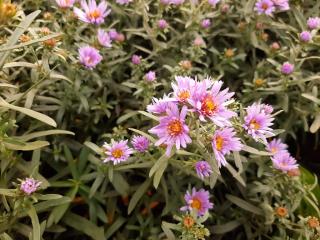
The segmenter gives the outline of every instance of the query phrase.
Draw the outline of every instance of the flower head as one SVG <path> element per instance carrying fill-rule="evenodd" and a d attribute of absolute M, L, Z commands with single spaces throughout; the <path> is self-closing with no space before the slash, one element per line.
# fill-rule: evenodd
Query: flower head
<path fill-rule="evenodd" d="M 183 211 L 191 211 L 195 210 L 199 216 L 202 216 L 208 212 L 208 210 L 213 208 L 213 204 L 209 201 L 209 192 L 204 190 L 205 189 L 201 189 L 198 191 L 194 188 L 192 188 L 192 192 L 190 194 L 188 190 L 184 198 L 186 202 L 187 205 L 181 208 L 180 210 Z"/>
<path fill-rule="evenodd" d="M 205 43 L 202 37 L 198 36 L 194 39 L 193 43 L 195 46 L 200 47 L 205 45 Z"/>
<path fill-rule="evenodd" d="M 204 28 L 209 28 L 211 24 L 211 20 L 209 19 L 204 19 L 203 21 L 202 19 L 201 26 Z"/>
<path fill-rule="evenodd" d="M 128 160 L 128 159 L 133 152 L 132 149 L 129 148 L 127 144 L 128 141 L 126 140 L 122 140 L 117 142 L 112 139 L 110 144 L 104 143 L 103 148 L 104 152 L 106 156 L 103 162 L 107 162 L 111 161 L 115 165 Z"/>
<path fill-rule="evenodd" d="M 89 46 L 83 46 L 85 47 L 80 47 L 78 51 L 79 53 L 79 60 L 81 64 L 82 64 L 89 69 L 93 69 L 97 64 L 101 62 L 102 58 L 102 57 L 97 49 L 94 48 Z"/>
<path fill-rule="evenodd" d="M 281 67 L 281 72 L 286 75 L 290 75 L 294 70 L 294 65 L 289 63 L 290 62 L 285 62 Z"/>
<path fill-rule="evenodd" d="M 162 99 L 153 98 L 152 100 L 152 104 L 149 104 L 147 107 L 147 111 L 151 113 L 157 114 L 161 114 L 166 113 L 166 111 L 170 102 L 175 102 L 175 99 L 169 97 L 165 95 Z"/>
<path fill-rule="evenodd" d="M 286 11 L 290 9 L 289 2 L 289 0 L 272 0 L 273 4 L 274 2 L 275 7 L 281 11 Z"/>
<path fill-rule="evenodd" d="M 198 176 L 203 179 L 203 178 L 208 177 L 210 176 L 212 172 L 213 172 L 211 167 L 207 161 L 198 161 L 195 165 L 195 169 Z"/>
<path fill-rule="evenodd" d="M 275 10 L 274 4 L 273 1 L 269 0 L 260 0 L 256 2 L 255 7 L 255 11 L 259 12 L 257 13 L 260 14 L 265 14 L 271 16 L 272 14 Z"/>
<path fill-rule="evenodd" d="M 20 186 L 20 190 L 26 194 L 27 195 L 29 195 L 38 190 L 38 189 L 41 184 L 41 182 L 32 178 L 25 178 L 27 179 L 23 180 Z"/>
<path fill-rule="evenodd" d="M 222 129 L 216 130 L 214 135 L 212 139 L 212 146 L 219 168 L 222 164 L 224 167 L 227 163 L 225 156 L 226 155 L 231 153 L 231 151 L 240 151 L 242 147 L 242 145 L 239 138 L 235 137 L 235 133 L 233 128 L 224 128 Z"/>
<path fill-rule="evenodd" d="M 88 0 L 88 3 L 86 0 L 82 0 L 81 3 L 81 9 L 74 7 L 74 12 L 77 17 L 82 21 L 84 22 L 98 25 L 103 23 L 104 22 L 104 18 L 110 14 L 111 10 L 107 8 L 107 4 L 104 0 L 99 3 L 99 5 L 98 6 L 95 0 Z"/>
<path fill-rule="evenodd" d="M 141 56 L 134 54 L 133 56 L 132 54 L 131 62 L 135 65 L 139 65 L 141 62 Z"/>
<path fill-rule="evenodd" d="M 139 152 L 144 152 L 148 149 L 150 142 L 146 137 L 142 136 L 134 136 L 131 142 L 132 145 L 135 150 Z"/>
<path fill-rule="evenodd" d="M 156 73 L 154 71 L 150 71 L 145 74 L 145 79 L 149 82 L 153 82 L 156 78 Z"/>
<path fill-rule="evenodd" d="M 221 1 L 219 0 L 208 0 L 208 3 L 213 7 L 214 7 Z"/>
<path fill-rule="evenodd" d="M 272 127 L 274 118 L 270 115 L 270 113 L 265 111 L 265 106 L 267 105 L 256 103 L 255 103 L 246 108 L 246 114 L 244 118 L 245 123 L 243 126 L 247 133 L 253 137 L 256 141 L 260 139 L 261 140 L 265 143 L 267 143 L 266 138 L 274 135 L 270 127 L 271 125 Z"/>
<path fill-rule="evenodd" d="M 154 144 L 157 146 L 164 144 L 167 146 L 166 155 L 169 156 L 172 148 L 175 144 L 176 149 L 180 149 L 180 145 L 185 149 L 186 145 L 192 141 L 188 134 L 189 130 L 188 126 L 185 123 L 185 119 L 187 112 L 187 107 L 183 106 L 180 113 L 178 106 L 174 103 L 169 103 L 166 110 L 166 115 L 159 118 L 160 123 L 156 126 L 149 130 L 149 132 L 157 135 L 160 139 Z"/>
<path fill-rule="evenodd" d="M 177 76 L 175 76 L 175 82 L 171 84 L 173 91 L 173 96 L 177 101 L 184 102 L 188 101 L 190 99 L 196 83 L 194 79 L 189 77 Z"/>
<path fill-rule="evenodd" d="M 111 43 L 112 41 L 108 33 L 105 31 L 101 29 L 98 29 L 97 37 L 98 39 L 99 44 L 103 46 L 108 48 L 112 47 Z"/>
<path fill-rule="evenodd" d="M 287 144 L 283 143 L 280 139 L 274 139 L 268 143 L 266 147 L 266 150 L 274 155 L 275 154 L 279 153 L 281 151 L 286 151 L 287 147 L 288 147 Z"/>
<path fill-rule="evenodd" d="M 284 172 L 287 172 L 291 170 L 299 168 L 298 167 L 298 165 L 295 159 L 291 156 L 290 157 L 290 153 L 286 151 L 280 151 L 271 158 L 273 163 L 274 168 L 280 170 Z"/>
<path fill-rule="evenodd" d="M 316 29 L 320 27 L 320 18 L 318 17 L 310 17 L 309 19 L 308 17 L 307 24 L 308 28 L 311 30 Z"/>
<path fill-rule="evenodd" d="M 170 4 L 176 5 L 180 5 L 184 3 L 185 0 L 170 0 Z"/>
<path fill-rule="evenodd" d="M 109 36 L 111 40 L 116 40 L 119 34 L 115 29 L 110 29 L 108 33 Z"/>
<path fill-rule="evenodd" d="M 158 27 L 161 29 L 164 29 L 168 27 L 168 24 L 166 20 L 164 19 L 160 19 L 159 21 L 158 19 L 157 25 L 158 23 Z"/>
<path fill-rule="evenodd" d="M 75 0 L 56 0 L 57 5 L 61 8 L 69 8 L 73 6 L 75 2 Z"/>
<path fill-rule="evenodd" d="M 312 38 L 312 36 L 310 32 L 308 31 L 305 31 L 301 32 L 299 36 L 301 41 L 304 42 L 309 42 Z"/>

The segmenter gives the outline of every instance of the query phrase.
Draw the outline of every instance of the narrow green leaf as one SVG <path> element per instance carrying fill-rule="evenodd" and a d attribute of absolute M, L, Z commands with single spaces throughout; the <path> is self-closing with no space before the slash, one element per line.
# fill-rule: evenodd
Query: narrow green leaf
<path fill-rule="evenodd" d="M 28 209 L 28 214 L 31 219 L 32 225 L 32 239 L 35 240 L 41 240 L 41 234 L 40 225 L 36 210 L 35 210 L 34 206 L 31 205 L 29 211 Z"/>
<path fill-rule="evenodd" d="M 211 228 L 213 229 L 212 232 L 216 234 L 223 234 L 229 232 L 233 230 L 242 224 L 240 221 L 236 220 L 232 221 L 231 221 L 227 223 L 219 225 L 215 225 Z"/>
<path fill-rule="evenodd" d="M 139 186 L 139 187 L 133 195 L 129 203 L 128 210 L 128 214 L 130 214 L 134 209 L 137 204 L 142 197 L 143 195 L 147 190 L 151 182 L 151 180 L 149 177 L 144 183 Z"/>
<path fill-rule="evenodd" d="M 270 156 L 273 155 L 269 153 L 264 151 L 261 151 L 246 145 L 243 145 L 242 150 L 256 155 L 266 156 Z"/>
<path fill-rule="evenodd" d="M 244 200 L 232 195 L 228 194 L 227 193 L 226 197 L 229 201 L 233 203 L 239 207 L 245 210 L 253 213 L 257 215 L 263 215 L 263 211 L 259 208 Z"/>
<path fill-rule="evenodd" d="M 108 228 L 105 234 L 105 238 L 103 239 L 108 239 L 123 225 L 126 221 L 126 219 L 121 217 L 118 217 L 116 221 Z"/>
<path fill-rule="evenodd" d="M 168 240 L 174 240 L 176 239 L 174 234 L 171 230 L 170 228 L 170 224 L 164 221 L 163 220 L 161 227 L 166 236 Z"/>

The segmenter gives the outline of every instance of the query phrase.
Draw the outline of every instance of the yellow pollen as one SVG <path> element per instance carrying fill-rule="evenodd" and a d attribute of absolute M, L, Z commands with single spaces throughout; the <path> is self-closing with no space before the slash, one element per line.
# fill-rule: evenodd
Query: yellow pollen
<path fill-rule="evenodd" d="M 190 92 L 188 90 L 184 90 L 182 91 L 178 94 L 178 98 L 182 101 L 183 101 L 187 100 L 190 96 Z"/>
<path fill-rule="evenodd" d="M 202 205 L 200 200 L 197 198 L 193 198 L 192 200 L 191 207 L 195 209 L 200 210 L 201 209 L 201 205 Z"/>
<path fill-rule="evenodd" d="M 221 151 L 222 148 L 224 143 L 224 139 L 220 136 L 217 136 L 215 140 L 216 142 L 216 147 L 218 151 Z"/>
<path fill-rule="evenodd" d="M 182 133 L 183 129 L 182 123 L 178 120 L 173 120 L 168 124 L 167 129 L 168 131 L 171 136 L 176 136 Z"/>
<path fill-rule="evenodd" d="M 116 149 L 111 152 L 113 153 L 111 153 L 114 158 L 121 158 L 123 155 L 123 151 L 120 149 Z"/>
<path fill-rule="evenodd" d="M 100 17 L 101 16 L 101 12 L 100 11 L 96 9 L 96 10 L 91 11 L 88 15 L 89 15 L 90 18 L 92 18 L 96 19 Z"/>
<path fill-rule="evenodd" d="M 255 120 L 257 119 L 253 119 L 249 122 L 251 123 L 249 124 L 251 128 L 255 129 L 256 130 L 260 129 L 260 124 Z"/>
<path fill-rule="evenodd" d="M 217 106 L 214 102 L 211 96 L 206 96 L 202 102 L 201 109 L 201 111 L 205 114 L 210 116 L 211 115 L 216 111 L 217 107 Z"/>

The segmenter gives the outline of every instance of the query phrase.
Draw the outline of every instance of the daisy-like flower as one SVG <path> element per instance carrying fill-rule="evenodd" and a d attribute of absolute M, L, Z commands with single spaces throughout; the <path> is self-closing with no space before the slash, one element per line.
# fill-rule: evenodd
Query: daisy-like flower
<path fill-rule="evenodd" d="M 231 151 L 240 151 L 242 147 L 242 145 L 239 138 L 235 137 L 235 133 L 233 128 L 224 128 L 222 129 L 216 130 L 214 135 L 212 139 L 212 146 L 214 153 L 216 159 L 218 164 L 219 168 L 223 165 L 224 167 L 227 163 L 225 156 L 231 153 Z"/>
<path fill-rule="evenodd" d="M 175 99 L 171 98 L 167 97 L 169 96 L 163 95 L 165 96 L 161 99 L 153 98 L 152 100 L 152 104 L 149 104 L 147 107 L 147 111 L 151 113 L 157 114 L 161 114 L 166 113 L 166 111 L 170 102 L 175 102 Z"/>
<path fill-rule="evenodd" d="M 209 177 L 211 174 L 213 172 L 211 167 L 207 161 L 198 161 L 195 165 L 195 169 L 198 176 L 203 179 L 206 177 Z"/>
<path fill-rule="evenodd" d="M 187 102 L 190 98 L 193 91 L 196 83 L 195 80 L 189 77 L 177 76 L 175 76 L 175 81 L 177 82 L 172 83 L 173 95 L 176 100 L 182 102 Z"/>
<path fill-rule="evenodd" d="M 259 12 L 257 13 L 260 14 L 265 14 L 271 16 L 272 14 L 275 10 L 274 4 L 273 1 L 269 0 L 260 0 L 256 2 L 255 7 L 255 11 Z"/>
<path fill-rule="evenodd" d="M 209 197 L 210 199 L 209 192 L 204 190 L 205 189 L 201 189 L 198 191 L 194 188 L 192 188 L 192 191 L 191 194 L 188 190 L 184 197 L 185 200 L 187 205 L 182 207 L 180 210 L 183 211 L 196 211 L 198 215 L 198 216 L 202 216 L 206 214 L 208 211 L 208 210 L 213 208 L 213 204 L 210 202 Z"/>
<path fill-rule="evenodd" d="M 63 9 L 69 8 L 73 6 L 75 2 L 75 0 L 56 0 L 57 5 L 61 8 L 65 8 Z"/>
<path fill-rule="evenodd" d="M 31 195 L 33 192 L 37 191 L 41 184 L 41 182 L 32 178 L 26 178 L 26 179 L 22 181 L 20 186 L 20 190 L 27 195 Z"/>
<path fill-rule="evenodd" d="M 301 32 L 299 36 L 301 41 L 307 43 L 305 42 L 309 42 L 312 38 L 312 34 L 308 31 L 305 31 Z"/>
<path fill-rule="evenodd" d="M 268 143 L 266 147 L 266 150 L 274 155 L 275 154 L 276 154 L 282 151 L 287 151 L 287 146 L 288 148 L 287 144 L 283 143 L 280 139 L 274 139 Z"/>
<path fill-rule="evenodd" d="M 128 140 L 115 141 L 112 139 L 110 144 L 104 143 L 103 148 L 104 152 L 106 156 L 103 162 L 113 162 L 113 165 L 119 164 L 119 163 L 127 161 L 130 156 L 133 152 L 133 150 L 129 148 L 127 144 Z"/>
<path fill-rule="evenodd" d="M 98 29 L 97 37 L 99 44 L 103 46 L 108 48 L 112 47 L 111 42 L 112 44 L 112 41 L 108 33 L 102 29 Z"/>
<path fill-rule="evenodd" d="M 146 137 L 142 136 L 134 136 L 131 142 L 132 145 L 135 150 L 139 152 L 145 152 L 149 147 L 150 142 Z"/>
<path fill-rule="evenodd" d="M 74 12 L 77 17 L 82 21 L 84 22 L 98 25 L 103 23 L 104 22 L 104 18 L 109 15 L 111 11 L 108 7 L 106 1 L 102 1 L 97 5 L 96 1 L 94 0 L 90 0 L 87 2 L 86 0 L 82 0 L 81 3 L 81 9 L 74 7 Z"/>
<path fill-rule="evenodd" d="M 270 114 L 265 111 L 265 105 L 263 104 L 255 103 L 246 108 L 246 114 L 244 118 L 245 123 L 243 126 L 247 133 L 253 137 L 256 141 L 260 139 L 261 140 L 266 144 L 267 144 L 266 138 L 270 137 L 274 135 L 271 128 L 270 128 L 273 124 L 274 119 Z"/>
<path fill-rule="evenodd" d="M 178 106 L 174 103 L 170 103 L 167 108 L 165 116 L 160 117 L 159 121 L 161 122 L 156 126 L 149 130 L 150 133 L 155 134 L 160 138 L 155 144 L 157 146 L 164 144 L 167 146 L 166 151 L 166 155 L 170 157 L 171 150 L 174 145 L 176 146 L 176 149 L 180 149 L 180 146 L 184 148 L 192 141 L 188 134 L 189 132 L 189 127 L 185 123 L 185 119 L 187 112 L 187 107 L 183 106 L 180 113 Z"/>
<path fill-rule="evenodd" d="M 84 65 L 85 67 L 89 69 L 93 69 L 97 64 L 101 62 L 102 58 L 102 57 L 97 49 L 94 48 L 89 46 L 82 46 L 84 47 L 80 47 L 78 51 L 79 53 L 79 59 L 80 63 Z"/>
<path fill-rule="evenodd" d="M 290 9 L 289 2 L 288 0 L 272 0 L 273 4 L 274 2 L 275 7 L 281 11 L 286 11 Z"/>
<path fill-rule="evenodd" d="M 282 171 L 286 173 L 286 172 L 294 170 L 298 168 L 298 165 L 295 159 L 291 156 L 290 157 L 290 153 L 286 151 L 280 151 L 271 158 L 274 168 Z"/>
<path fill-rule="evenodd" d="M 231 126 L 229 119 L 232 117 L 236 116 L 236 113 L 226 108 L 230 103 L 229 101 L 234 94 L 233 92 L 227 92 L 230 90 L 227 88 L 221 91 L 221 89 L 223 82 L 219 81 L 214 82 L 210 89 L 206 91 L 210 84 L 207 79 L 203 82 L 197 83 L 190 99 L 189 102 L 192 106 L 199 114 L 199 119 L 202 121 L 207 121 L 204 119 L 208 118 L 214 123 L 220 127 Z"/>
<path fill-rule="evenodd" d="M 309 19 L 308 17 L 307 24 L 308 28 L 311 30 L 316 29 L 320 27 L 320 18 L 318 17 L 310 17 Z"/>

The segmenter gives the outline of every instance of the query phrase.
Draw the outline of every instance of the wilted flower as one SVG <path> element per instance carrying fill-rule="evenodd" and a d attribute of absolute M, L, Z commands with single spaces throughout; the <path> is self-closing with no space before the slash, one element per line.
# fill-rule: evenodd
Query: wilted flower
<path fill-rule="evenodd" d="M 289 63 L 290 62 L 285 62 L 281 67 L 281 72 L 286 75 L 290 75 L 294 70 L 294 65 Z"/>
<path fill-rule="evenodd" d="M 280 170 L 284 172 L 287 172 L 291 170 L 299 168 L 298 167 L 298 165 L 295 159 L 291 156 L 290 157 L 290 153 L 286 151 L 280 151 L 271 158 L 273 163 L 274 168 Z"/>
<path fill-rule="evenodd" d="M 79 60 L 81 64 L 82 64 L 89 69 L 93 69 L 97 64 L 101 62 L 102 58 L 102 57 L 97 49 L 94 48 L 89 46 L 83 46 L 85 47 L 80 47 L 78 51 L 79 51 Z"/>
<path fill-rule="evenodd" d="M 224 54 L 226 58 L 232 58 L 234 55 L 234 50 L 230 48 L 228 49 L 226 49 Z"/>
<path fill-rule="evenodd" d="M 152 104 L 149 104 L 147 107 L 147 111 L 151 113 L 157 114 L 161 114 L 165 113 L 167 109 L 170 102 L 172 103 L 176 100 L 165 95 L 162 99 L 153 98 L 152 100 Z"/>
<path fill-rule="evenodd" d="M 203 178 L 208 177 L 210 176 L 212 172 L 213 172 L 211 167 L 207 161 L 198 161 L 195 165 L 196 172 L 199 177 L 203 179 Z"/>
<path fill-rule="evenodd" d="M 165 19 L 161 19 L 159 20 L 158 21 L 158 26 L 160 29 L 164 29 L 168 27 L 168 24 L 166 20 Z"/>
<path fill-rule="evenodd" d="M 219 167 L 220 169 L 221 165 L 226 166 L 227 162 L 224 156 L 231 153 L 231 151 L 240 151 L 242 147 L 242 145 L 239 138 L 235 137 L 235 133 L 233 128 L 224 128 L 220 130 L 216 130 L 214 135 L 212 139 L 212 147 Z"/>
<path fill-rule="evenodd" d="M 193 217 L 189 215 L 185 215 L 187 216 L 184 216 L 182 222 L 183 222 L 183 226 L 189 229 L 190 228 L 195 224 L 195 221 Z"/>
<path fill-rule="evenodd" d="M 75 2 L 75 0 L 56 0 L 57 5 L 61 8 L 69 8 L 73 6 Z"/>
<path fill-rule="evenodd" d="M 266 147 L 266 150 L 271 153 L 274 154 L 276 154 L 280 152 L 281 151 L 286 151 L 287 147 L 288 147 L 286 143 L 285 145 L 280 139 L 274 139 L 268 143 Z"/>
<path fill-rule="evenodd" d="M 131 62 L 135 65 L 139 65 L 141 62 L 141 56 L 139 56 L 135 54 L 134 54 L 131 59 Z"/>
<path fill-rule="evenodd" d="M 186 70 L 190 70 L 192 68 L 192 64 L 191 61 L 187 60 L 183 60 L 179 62 L 179 64 L 182 68 Z"/>
<path fill-rule="evenodd" d="M 159 117 L 160 124 L 156 126 L 149 130 L 149 132 L 157 135 L 160 139 L 154 144 L 157 146 L 164 144 L 167 146 L 166 155 L 169 156 L 172 148 L 175 144 L 176 149 L 180 149 L 180 145 L 181 146 L 186 149 L 187 144 L 192 141 L 188 134 L 189 132 L 189 128 L 185 123 L 185 119 L 187 112 L 187 107 L 183 106 L 180 113 L 178 106 L 173 103 L 169 103 L 166 111 L 167 115 Z"/>
<path fill-rule="evenodd" d="M 190 99 L 192 93 L 195 87 L 195 80 L 189 77 L 177 76 L 175 76 L 175 80 L 177 81 L 171 84 L 173 91 L 173 95 L 176 100 L 181 102 L 185 102 Z"/>
<path fill-rule="evenodd" d="M 254 80 L 254 84 L 258 87 L 261 87 L 265 82 L 266 81 L 260 78 L 258 78 Z"/>
<path fill-rule="evenodd" d="M 99 5 L 98 6 L 95 0 L 89 0 L 88 4 L 86 0 L 82 0 L 81 3 L 82 10 L 76 7 L 74 7 L 74 12 L 79 19 L 84 22 L 98 25 L 104 22 L 104 18 L 110 14 L 111 10 L 107 8 L 107 4 L 104 0 L 99 3 Z"/>
<path fill-rule="evenodd" d="M 154 71 L 149 71 L 149 72 L 145 74 L 145 78 L 148 82 L 152 82 L 156 79 L 156 75 Z"/>
<path fill-rule="evenodd" d="M 26 194 L 29 195 L 38 190 L 38 189 L 41 184 L 41 182 L 32 178 L 26 178 L 26 179 L 22 181 L 20 186 L 20 190 Z"/>
<path fill-rule="evenodd" d="M 125 39 L 125 35 L 121 33 L 119 33 L 116 38 L 116 41 L 119 42 L 123 42 Z"/>
<path fill-rule="evenodd" d="M 221 1 L 219 0 L 208 0 L 208 3 L 213 7 L 214 7 Z"/>
<path fill-rule="evenodd" d="M 14 17 L 17 12 L 17 6 L 16 4 L 8 3 L 3 3 L 1 4 L 0 5 L 0 12 L 1 10 L 0 14 L 3 14 L 5 18 L 10 18 Z"/>
<path fill-rule="evenodd" d="M 308 222 L 308 226 L 311 228 L 316 228 L 320 226 L 319 219 L 317 217 L 311 216 L 313 217 L 309 217 Z"/>
<path fill-rule="evenodd" d="M 161 3 L 165 5 L 169 5 L 170 4 L 170 0 L 160 0 Z"/>
<path fill-rule="evenodd" d="M 102 29 L 98 29 L 97 37 L 98 39 L 99 44 L 103 46 L 108 48 L 112 47 L 111 43 L 112 41 L 108 33 Z"/>
<path fill-rule="evenodd" d="M 280 10 L 283 11 L 289 10 L 290 9 L 289 4 L 289 0 L 272 0 L 275 6 L 276 7 Z"/>
<path fill-rule="evenodd" d="M 133 152 L 132 149 L 129 148 L 127 144 L 128 141 L 126 140 L 122 140 L 118 142 L 117 142 L 112 139 L 110 144 L 104 143 L 103 148 L 104 152 L 106 155 L 105 160 L 104 158 L 103 162 L 107 162 L 111 161 L 115 165 L 128 160 L 128 159 Z"/>
<path fill-rule="evenodd" d="M 277 207 L 275 213 L 276 211 L 276 215 L 280 217 L 284 217 L 288 214 L 288 210 L 284 207 Z"/>
<path fill-rule="evenodd" d="M 124 5 L 129 3 L 133 1 L 131 0 L 116 0 L 116 4 L 117 3 L 121 5 Z"/>
<path fill-rule="evenodd" d="M 203 46 L 205 43 L 202 37 L 198 36 L 197 36 L 194 41 L 195 42 L 193 42 L 195 46 L 200 47 L 198 46 Z"/>
<path fill-rule="evenodd" d="M 271 47 L 272 50 L 275 51 L 280 49 L 280 46 L 278 42 L 273 42 L 270 47 Z"/>
<path fill-rule="evenodd" d="M 270 16 L 275 10 L 274 4 L 273 1 L 269 0 L 260 0 L 256 2 L 255 7 L 255 11 L 259 12 L 257 13 L 260 14 L 265 14 Z"/>
<path fill-rule="evenodd" d="M 309 42 L 312 38 L 312 36 L 310 32 L 308 31 L 305 31 L 301 32 L 299 36 L 301 41 L 304 42 Z"/>
<path fill-rule="evenodd" d="M 211 20 L 209 19 L 204 19 L 203 21 L 202 19 L 201 26 L 204 28 L 209 28 L 211 24 Z"/>
<path fill-rule="evenodd" d="M 192 192 L 190 194 L 188 190 L 184 198 L 186 202 L 187 205 L 181 208 L 180 210 L 183 211 L 191 211 L 196 210 L 198 215 L 201 216 L 202 216 L 208 212 L 208 210 L 213 208 L 213 204 L 209 201 L 209 192 L 204 190 L 205 189 L 201 189 L 198 191 L 194 188 L 192 188 Z"/>
<path fill-rule="evenodd" d="M 229 11 L 230 7 L 230 5 L 228 4 L 223 4 L 221 7 L 221 12 L 223 13 L 227 13 Z"/>
<path fill-rule="evenodd" d="M 310 17 L 309 19 L 308 17 L 307 24 L 308 28 L 311 30 L 316 29 L 320 27 L 320 18 L 318 17 Z"/>
<path fill-rule="evenodd" d="M 132 145 L 135 150 L 139 152 L 144 152 L 148 149 L 150 142 L 146 137 L 142 136 L 134 136 L 131 142 Z"/>

